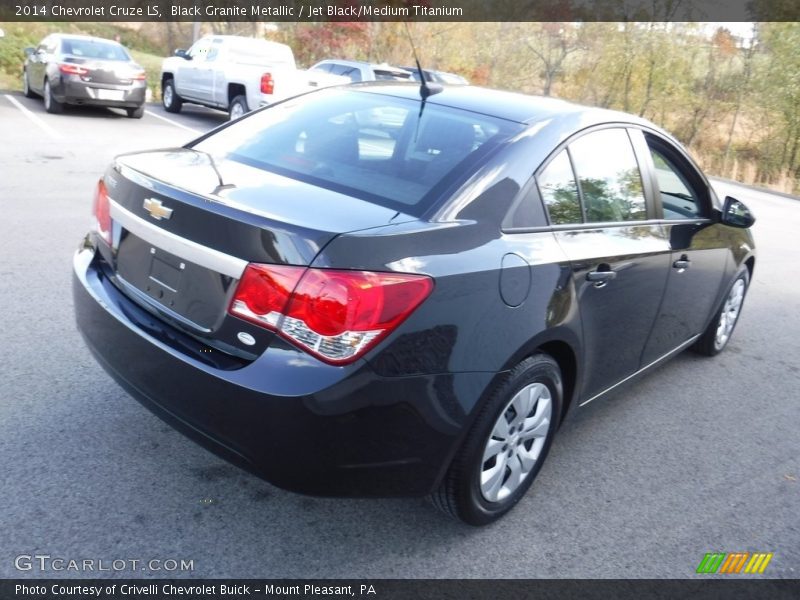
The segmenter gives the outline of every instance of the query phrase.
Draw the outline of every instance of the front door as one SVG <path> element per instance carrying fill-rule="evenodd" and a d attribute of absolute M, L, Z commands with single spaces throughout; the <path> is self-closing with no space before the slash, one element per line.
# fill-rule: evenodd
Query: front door
<path fill-rule="evenodd" d="M 648 134 L 646 139 L 659 194 L 660 209 L 663 215 L 662 227 L 669 240 L 671 252 L 668 282 L 662 306 L 643 356 L 643 363 L 653 362 L 695 336 L 703 332 L 718 302 L 728 249 L 728 243 L 721 226 L 711 220 L 710 190 L 704 180 L 680 152 L 666 141 Z"/>

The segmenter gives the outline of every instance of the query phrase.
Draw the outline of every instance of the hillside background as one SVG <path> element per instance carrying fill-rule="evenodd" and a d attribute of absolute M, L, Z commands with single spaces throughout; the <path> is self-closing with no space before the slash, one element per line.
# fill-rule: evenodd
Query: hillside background
<path fill-rule="evenodd" d="M 410 29 L 424 67 L 460 73 L 474 84 L 563 98 L 585 104 L 616 109 L 644 116 L 673 133 L 711 174 L 790 193 L 800 193 L 800 23 L 757 23 L 748 28 L 735 27 L 737 36 L 721 24 L 654 23 L 412 23 Z M 293 48 L 299 65 L 306 67 L 323 58 L 349 58 L 405 65 L 414 63 L 403 23 L 193 23 L 0 23 L 6 37 L 0 38 L 0 88 L 19 89 L 24 47 L 33 46 L 49 32 L 66 31 L 121 39 L 147 71 L 154 97 L 159 98 L 158 79 L 161 59 L 179 47 L 189 47 L 196 31 L 253 35 L 287 43 Z"/>

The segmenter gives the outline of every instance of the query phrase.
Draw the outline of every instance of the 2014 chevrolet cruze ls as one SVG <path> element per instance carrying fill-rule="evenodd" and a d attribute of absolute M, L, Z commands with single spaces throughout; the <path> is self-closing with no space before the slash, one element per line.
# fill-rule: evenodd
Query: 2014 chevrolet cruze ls
<path fill-rule="evenodd" d="M 423 99 L 415 85 L 390 84 L 322 90 L 278 104 L 222 127 L 182 147 L 119 156 L 98 184 L 95 206 L 96 225 L 74 257 L 74 297 L 79 328 L 98 361 L 132 395 L 165 420 L 205 446 L 279 486 L 302 493 L 345 496 L 429 495 L 442 510 L 470 524 L 485 524 L 508 512 L 530 487 L 565 415 L 690 346 L 710 356 L 724 349 L 735 326 L 754 267 L 753 218 L 742 203 L 729 197 L 721 204 L 703 174 L 674 139 L 642 118 L 557 101 L 469 87 L 452 87 Z"/>

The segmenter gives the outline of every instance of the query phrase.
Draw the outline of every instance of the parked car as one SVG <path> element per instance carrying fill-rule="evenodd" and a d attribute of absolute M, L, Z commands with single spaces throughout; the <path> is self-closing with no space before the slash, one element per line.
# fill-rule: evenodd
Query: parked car
<path fill-rule="evenodd" d="M 315 74 L 313 84 L 309 79 L 309 73 L 297 69 L 293 52 L 287 45 L 262 39 L 225 35 L 209 35 L 199 39 L 189 50 L 176 49 L 175 56 L 165 59 L 162 64 L 162 97 L 164 108 L 169 112 L 180 112 L 184 101 L 227 111 L 231 119 L 235 119 L 252 110 L 315 88 L 350 83 L 346 78 L 330 76 L 319 77 Z"/>
<path fill-rule="evenodd" d="M 490 523 L 511 509 L 533 483 L 563 418 L 689 347 L 711 356 L 727 347 L 756 264 L 750 211 L 737 199 L 719 200 L 702 172 L 674 138 L 644 119 L 622 113 L 469 86 L 448 87 L 421 103 L 418 84 L 359 84 L 313 92 L 247 116 L 185 146 L 119 156 L 98 183 L 95 207 L 96 225 L 74 257 L 74 301 L 79 329 L 100 363 L 127 391 L 159 416 L 210 449 L 283 488 L 310 494 L 349 496 L 430 495 L 441 510 L 472 525 Z"/>
<path fill-rule="evenodd" d="M 451 85 L 469 85 L 469 81 L 462 76 L 452 73 L 427 69 L 423 69 L 423 73 L 427 82 Z M 412 78 L 416 81 L 420 81 L 419 70 L 415 67 L 410 67 L 406 66 L 401 68 L 410 72 Z"/>
<path fill-rule="evenodd" d="M 117 42 L 95 37 L 67 34 L 51 34 L 43 39 L 36 48 L 26 48 L 22 78 L 24 95 L 29 98 L 43 96 L 45 108 L 49 113 L 61 113 L 65 104 L 76 105 L 89 105 L 124 108 L 130 118 L 141 118 L 144 113 L 146 86 L 146 71 L 134 61 L 125 47 Z"/>
<path fill-rule="evenodd" d="M 409 81 L 413 79 L 411 72 L 384 63 L 380 64 L 357 61 L 326 59 L 315 64 L 308 70 L 312 75 L 321 76 L 328 74 L 347 78 L 351 82 L 388 81 Z"/>

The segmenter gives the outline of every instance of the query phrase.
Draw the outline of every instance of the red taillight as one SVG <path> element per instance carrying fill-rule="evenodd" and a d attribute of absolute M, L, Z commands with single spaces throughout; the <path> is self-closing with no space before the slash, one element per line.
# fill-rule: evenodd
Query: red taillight
<path fill-rule="evenodd" d="M 102 178 L 98 183 L 95 195 L 93 211 L 96 218 L 96 225 L 98 233 L 104 241 L 110 245 L 112 244 L 112 237 L 111 233 L 112 227 L 112 222 L 110 212 L 110 205 L 105 184 Z"/>
<path fill-rule="evenodd" d="M 132 78 L 133 80 L 137 81 L 141 81 L 146 80 L 146 73 L 145 71 L 141 71 L 136 73 L 135 73 Z"/>
<path fill-rule="evenodd" d="M 262 93 L 267 94 L 274 94 L 274 80 L 271 73 L 267 72 L 262 75 L 260 85 L 260 89 Z"/>
<path fill-rule="evenodd" d="M 89 70 L 78 65 L 70 63 L 59 63 L 59 69 L 62 74 L 66 74 L 83 75 L 89 73 Z"/>
<path fill-rule="evenodd" d="M 229 310 L 232 314 L 273 330 L 309 352 L 328 362 L 342 364 L 356 360 L 398 326 L 426 299 L 433 289 L 433 279 L 422 275 L 358 271 L 334 270 L 287 266 L 249 264 L 241 278 Z"/>
<path fill-rule="evenodd" d="M 239 283 L 230 309 L 231 313 L 251 321 L 259 325 L 275 329 L 293 291 L 305 270 L 303 267 L 250 264 L 246 269 Z"/>

